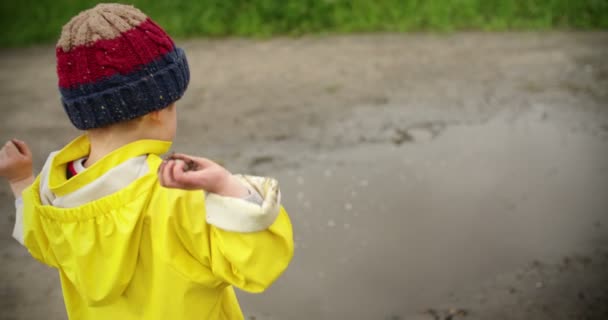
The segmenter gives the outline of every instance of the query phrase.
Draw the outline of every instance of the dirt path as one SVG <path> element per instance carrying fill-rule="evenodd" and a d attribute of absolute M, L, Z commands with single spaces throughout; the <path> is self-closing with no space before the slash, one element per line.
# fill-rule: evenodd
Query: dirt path
<path fill-rule="evenodd" d="M 485 34 L 467 33 L 448 35 L 373 35 L 257 41 L 237 40 L 184 42 L 192 69 L 192 83 L 179 108 L 180 125 L 174 149 L 220 159 L 233 171 L 277 176 L 282 183 L 285 205 L 292 215 L 298 249 L 291 268 L 265 295 L 240 295 L 247 315 L 257 319 L 447 319 L 450 308 L 454 319 L 608 319 L 608 199 L 608 33 L 525 33 Z M 18 136 L 33 145 L 39 167 L 49 152 L 60 147 L 78 132 L 70 128 L 58 102 L 52 47 L 0 51 L 0 139 Z M 7 185 L 0 186 L 0 207 L 7 217 L 0 220 L 0 249 L 3 261 L 0 274 L 0 319 L 65 319 L 56 273 L 37 264 L 10 238 L 12 202 Z"/>

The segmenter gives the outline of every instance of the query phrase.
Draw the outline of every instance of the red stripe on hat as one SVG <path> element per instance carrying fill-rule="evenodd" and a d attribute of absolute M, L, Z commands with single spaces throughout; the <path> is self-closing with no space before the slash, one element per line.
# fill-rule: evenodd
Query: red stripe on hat
<path fill-rule="evenodd" d="M 138 26 L 123 33 L 118 38 L 107 40 L 103 39 L 87 45 L 78 46 L 65 53 L 61 47 L 56 47 L 57 65 L 57 72 L 59 79 L 59 87 L 68 88 L 83 84 L 87 84 L 117 74 L 127 74 L 135 70 L 139 67 L 155 60 L 174 49 L 174 44 L 170 37 L 155 23 L 149 18 Z"/>

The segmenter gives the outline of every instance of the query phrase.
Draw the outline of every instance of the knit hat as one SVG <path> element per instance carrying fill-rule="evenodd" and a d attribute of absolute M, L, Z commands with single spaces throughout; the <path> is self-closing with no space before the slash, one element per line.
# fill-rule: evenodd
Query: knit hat
<path fill-rule="evenodd" d="M 71 121 L 77 128 L 83 130 L 101 127 L 139 117 L 153 111 L 164 108 L 183 96 L 189 82 L 189 69 L 184 51 L 180 48 L 175 47 L 174 43 L 162 28 L 135 7 L 121 4 L 99 4 L 93 8 L 82 12 L 73 18 L 63 27 L 61 36 L 56 46 L 57 70 L 63 106 Z"/>

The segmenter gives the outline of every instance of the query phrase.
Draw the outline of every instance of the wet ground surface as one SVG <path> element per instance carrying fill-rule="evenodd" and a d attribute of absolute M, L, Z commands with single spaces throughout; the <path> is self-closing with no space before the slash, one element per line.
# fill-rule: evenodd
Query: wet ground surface
<path fill-rule="evenodd" d="M 256 41 L 237 40 L 184 42 L 192 68 L 192 83 L 178 110 L 180 123 L 174 150 L 220 159 L 231 171 L 277 176 L 282 184 L 283 201 L 291 215 L 295 227 L 296 255 L 288 271 L 269 291 L 260 295 L 240 294 L 243 310 L 252 319 L 608 319 L 608 100 L 608 33 L 527 33 L 483 34 L 470 33 L 446 35 L 384 35 Z M 76 134 L 62 113 L 55 84 L 53 47 L 0 51 L 1 140 L 14 136 L 29 141 L 36 153 L 37 164 Z M 0 319 L 65 319 L 56 273 L 37 264 L 10 238 L 12 202 L 7 185 L 0 186 L 0 206 L 6 218 L 0 220 L 0 252 L 3 261 L 0 276 Z"/>

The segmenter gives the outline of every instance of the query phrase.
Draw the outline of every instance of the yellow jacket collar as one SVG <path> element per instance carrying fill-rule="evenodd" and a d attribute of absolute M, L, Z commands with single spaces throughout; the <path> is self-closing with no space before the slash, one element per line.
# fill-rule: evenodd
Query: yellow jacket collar
<path fill-rule="evenodd" d="M 66 174 L 67 164 L 72 161 L 88 156 L 90 152 L 90 143 L 86 135 L 82 135 L 71 142 L 61 150 L 57 154 L 52 161 L 49 176 L 49 187 L 52 192 L 58 196 L 62 196 L 70 193 L 84 186 L 98 178 L 114 167 L 129 159 L 142 155 L 149 154 L 153 154 L 160 155 L 167 152 L 170 148 L 172 143 L 168 141 L 154 140 L 139 140 L 128 144 L 111 152 L 88 168 L 82 172 L 68 180 Z"/>

